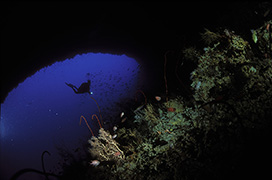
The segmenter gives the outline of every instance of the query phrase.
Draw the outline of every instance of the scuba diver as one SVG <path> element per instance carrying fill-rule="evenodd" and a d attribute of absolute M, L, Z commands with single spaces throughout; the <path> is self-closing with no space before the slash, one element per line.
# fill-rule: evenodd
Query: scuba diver
<path fill-rule="evenodd" d="M 92 94 L 92 92 L 90 92 L 90 87 L 91 81 L 89 80 L 86 82 L 81 84 L 79 88 L 78 88 L 72 84 L 69 84 L 65 82 L 65 84 L 73 89 L 73 90 L 76 94 L 80 94 L 87 93 Z"/>

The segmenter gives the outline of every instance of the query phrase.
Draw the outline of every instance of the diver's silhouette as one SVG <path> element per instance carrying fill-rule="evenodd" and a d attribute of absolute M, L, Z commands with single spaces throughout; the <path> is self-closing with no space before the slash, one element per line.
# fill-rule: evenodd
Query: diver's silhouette
<path fill-rule="evenodd" d="M 92 81 L 88 80 L 87 83 L 82 83 L 79 88 L 78 88 L 72 84 L 69 84 L 65 82 L 66 85 L 72 88 L 75 93 L 78 94 L 87 93 L 91 94 L 90 90 L 90 86 L 91 82 Z"/>

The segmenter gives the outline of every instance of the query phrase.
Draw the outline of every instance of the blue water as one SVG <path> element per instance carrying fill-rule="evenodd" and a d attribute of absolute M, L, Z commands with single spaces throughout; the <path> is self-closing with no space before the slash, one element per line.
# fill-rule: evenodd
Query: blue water
<path fill-rule="evenodd" d="M 85 116 L 95 134 L 98 132 L 98 122 L 90 120 L 93 113 L 100 117 L 99 112 L 95 102 L 90 96 L 94 98 L 100 106 L 103 122 L 110 122 L 106 125 L 109 127 L 117 122 L 121 110 L 116 104 L 121 100 L 133 98 L 135 93 L 141 86 L 143 81 L 139 78 L 141 73 L 141 69 L 137 61 L 125 55 L 116 55 L 97 53 L 89 53 L 76 56 L 61 62 L 57 62 L 36 72 L 33 76 L 29 77 L 10 92 L 4 103 L 1 106 L 1 157 L 0 161 L 1 177 L 8 178 L 19 169 L 26 168 L 32 168 L 41 170 L 41 162 L 40 157 L 42 152 L 46 150 L 50 152 L 51 156 L 46 157 L 46 169 L 53 169 L 59 159 L 56 148 L 60 146 L 70 149 L 76 149 L 82 142 L 91 137 L 91 134 L 84 121 L 79 127 L 79 119 L 81 115 Z M 77 94 L 69 87 L 64 82 L 70 83 L 78 87 L 87 80 L 91 80 L 90 90 L 92 93 Z"/>

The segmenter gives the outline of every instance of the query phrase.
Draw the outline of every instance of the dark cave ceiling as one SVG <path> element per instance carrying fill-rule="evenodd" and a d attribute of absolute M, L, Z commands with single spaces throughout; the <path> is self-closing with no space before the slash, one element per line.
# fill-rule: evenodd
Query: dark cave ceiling
<path fill-rule="evenodd" d="M 113 2 L 93 2 L 89 3 L 59 2 L 41 3 L 27 2 L 5 3 L 1 2 L 1 103 L 5 98 L 7 93 L 15 87 L 27 77 L 33 74 L 42 67 L 49 65 L 57 61 L 64 60 L 78 54 L 90 52 L 101 52 L 119 54 L 126 54 L 140 60 L 148 66 L 153 67 L 161 66 L 163 59 L 163 54 L 168 50 L 177 50 L 186 46 L 202 44 L 199 34 L 205 28 L 228 27 L 236 30 L 240 27 L 240 32 L 256 27 L 263 22 L 259 22 L 261 11 L 260 5 L 246 2 L 240 3 L 181 3 L 177 4 L 175 3 Z M 251 23 L 246 23 L 250 19 Z M 241 21 L 243 25 L 241 28 Z"/>

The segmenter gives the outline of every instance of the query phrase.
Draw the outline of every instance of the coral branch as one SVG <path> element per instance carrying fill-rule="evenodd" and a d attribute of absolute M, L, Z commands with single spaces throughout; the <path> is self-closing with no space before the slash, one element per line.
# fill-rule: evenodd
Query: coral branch
<path fill-rule="evenodd" d="M 102 119 L 102 115 L 101 114 L 100 108 L 97 102 L 94 98 L 90 96 L 95 102 L 98 108 L 100 116 L 100 120 L 102 124 L 103 123 Z"/>
<path fill-rule="evenodd" d="M 167 54 L 171 51 L 167 51 L 164 55 L 165 60 L 164 65 L 164 78 L 165 82 L 166 96 L 166 102 L 168 102 L 168 88 L 167 83 L 166 70 L 167 58 Z"/>
<path fill-rule="evenodd" d="M 81 125 L 82 118 L 83 118 L 87 126 L 91 132 L 92 136 L 94 136 L 94 134 L 87 121 L 84 116 L 82 116 L 80 117 L 80 121 L 79 125 Z"/>
<path fill-rule="evenodd" d="M 135 94 L 135 101 L 137 101 L 137 99 L 136 94 L 140 92 L 142 95 L 143 93 L 143 95 L 145 99 L 145 106 L 147 104 L 147 100 L 146 96 L 142 90 L 137 90 Z"/>
<path fill-rule="evenodd" d="M 41 154 L 41 159 L 43 172 L 46 178 L 46 180 L 49 180 L 48 175 L 45 170 L 44 161 L 44 154 L 46 153 L 51 156 L 51 154 L 47 151 L 43 151 L 42 156 Z"/>
<path fill-rule="evenodd" d="M 96 114 L 93 114 L 92 117 L 92 121 L 94 117 L 95 116 L 99 124 L 100 128 L 102 128 L 101 124 L 99 120 L 99 119 Z"/>
<path fill-rule="evenodd" d="M 52 176 L 58 179 L 61 179 L 61 176 L 53 174 L 54 173 L 45 173 L 41 171 L 34 169 L 30 168 L 27 168 L 20 170 L 13 175 L 10 179 L 11 180 L 15 180 L 22 175 L 26 173 L 32 172 L 43 175 Z"/>

